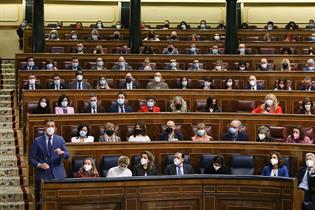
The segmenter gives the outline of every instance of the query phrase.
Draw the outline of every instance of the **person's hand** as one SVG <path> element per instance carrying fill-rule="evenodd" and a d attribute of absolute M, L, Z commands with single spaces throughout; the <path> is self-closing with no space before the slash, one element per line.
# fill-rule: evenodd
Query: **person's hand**
<path fill-rule="evenodd" d="M 60 156 L 64 154 L 64 150 L 63 152 L 60 148 L 58 148 L 54 151 Z"/>
<path fill-rule="evenodd" d="M 39 166 L 40 169 L 46 170 L 50 168 L 48 164 L 46 163 L 40 163 Z"/>

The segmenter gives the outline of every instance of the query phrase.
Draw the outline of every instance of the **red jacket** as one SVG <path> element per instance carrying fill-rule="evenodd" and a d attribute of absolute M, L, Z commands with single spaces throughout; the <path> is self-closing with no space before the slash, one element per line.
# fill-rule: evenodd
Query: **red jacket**
<path fill-rule="evenodd" d="M 283 114 L 282 109 L 280 106 L 277 106 L 276 109 L 270 109 L 269 113 L 272 114 Z M 263 105 L 264 104 L 260 105 L 256 108 L 253 110 L 252 109 L 252 113 L 265 113 L 265 111 Z"/>
<path fill-rule="evenodd" d="M 141 106 L 139 111 L 142 112 L 149 112 L 149 109 L 147 105 L 143 105 L 145 106 Z M 160 108 L 157 106 L 153 106 L 153 112 L 160 112 Z"/>

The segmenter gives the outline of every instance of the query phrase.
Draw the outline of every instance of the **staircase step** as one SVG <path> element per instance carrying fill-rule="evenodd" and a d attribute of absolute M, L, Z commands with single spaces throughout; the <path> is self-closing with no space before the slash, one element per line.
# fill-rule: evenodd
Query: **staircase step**
<path fill-rule="evenodd" d="M 18 168 L 12 167 L 10 168 L 0 168 L 0 177 L 10 177 L 19 176 L 19 172 Z"/>
<path fill-rule="evenodd" d="M 0 155 L 13 156 L 16 154 L 16 147 L 14 146 L 5 146 L 7 147 L 1 146 L 0 149 Z"/>
<path fill-rule="evenodd" d="M 8 128 L 6 129 L 14 128 L 15 124 L 15 122 L 0 122 L 0 128 Z"/>
<path fill-rule="evenodd" d="M 0 177 L 0 191 L 2 187 L 20 187 L 20 177 L 18 176 L 14 177 Z"/>
<path fill-rule="evenodd" d="M 0 90 L 0 95 L 11 95 L 11 91 L 5 90 Z"/>
<path fill-rule="evenodd" d="M 17 167 L 17 158 L 14 156 L 0 156 L 0 168 L 6 168 Z"/>
<path fill-rule="evenodd" d="M 3 107 L 5 108 L 1 108 L 0 111 L 0 115 L 10 115 L 11 117 L 12 113 L 12 108 Z"/>
<path fill-rule="evenodd" d="M 20 202 L 18 201 L 22 202 L 24 200 L 23 196 L 23 192 L 21 188 L 19 187 L 0 187 L 0 202 Z"/>
<path fill-rule="evenodd" d="M 12 106 L 12 102 L 10 101 L 6 101 L 0 100 L 0 108 L 6 107 L 11 108 Z"/>
<path fill-rule="evenodd" d="M 0 139 L 5 139 L 14 138 L 14 131 L 11 129 L 5 129 L 1 128 L 0 131 Z"/>
<path fill-rule="evenodd" d="M 23 210 L 25 209 L 25 205 L 24 202 L 20 201 L 22 202 L 0 202 L 0 209 L 3 210 Z"/>
<path fill-rule="evenodd" d="M 14 120 L 13 119 L 13 117 L 11 116 L 0 116 L 0 122 L 6 122 Z"/>

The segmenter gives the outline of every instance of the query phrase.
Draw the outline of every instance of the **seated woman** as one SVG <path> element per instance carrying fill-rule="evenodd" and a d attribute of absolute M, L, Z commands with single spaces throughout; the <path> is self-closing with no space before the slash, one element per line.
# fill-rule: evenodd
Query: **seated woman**
<path fill-rule="evenodd" d="M 217 101 L 216 99 L 211 97 L 210 95 L 207 99 L 207 102 L 204 112 L 221 112 L 221 110 L 219 106 L 218 108 Z"/>
<path fill-rule="evenodd" d="M 205 128 L 206 127 L 204 123 L 199 123 L 197 126 L 197 130 L 195 136 L 192 137 L 192 141 L 197 142 L 210 142 L 210 140 L 213 140 L 212 136 L 209 136 L 206 131 Z"/>
<path fill-rule="evenodd" d="M 150 30 L 147 36 L 143 41 L 160 41 L 160 40 L 156 35 L 154 31 Z"/>
<path fill-rule="evenodd" d="M 222 61 L 223 60 L 217 60 L 215 65 L 213 69 L 213 71 L 227 71 L 227 70 L 224 65 Z"/>
<path fill-rule="evenodd" d="M 147 135 L 146 134 L 146 129 L 144 124 L 142 123 L 136 123 L 134 128 L 133 135 L 131 135 L 128 139 L 129 142 L 150 142 L 151 140 L 149 136 Z"/>
<path fill-rule="evenodd" d="M 151 176 L 158 175 L 158 173 L 157 169 L 154 164 L 154 160 L 155 160 L 154 156 L 151 152 L 147 151 L 145 151 L 141 153 L 141 159 L 139 164 L 137 164 L 133 170 L 133 176 Z"/>
<path fill-rule="evenodd" d="M 103 45 L 98 44 L 100 45 L 97 45 L 95 49 L 92 50 L 92 53 L 95 54 L 105 54 L 104 51 L 103 47 L 101 46 Z"/>
<path fill-rule="evenodd" d="M 38 101 L 38 104 L 36 108 L 36 110 L 35 108 L 32 112 L 32 114 L 51 114 L 51 110 L 49 106 L 49 102 L 47 98 L 43 97 Z"/>
<path fill-rule="evenodd" d="M 189 111 L 186 101 L 180 96 L 176 96 L 172 99 L 169 109 L 170 112 L 189 112 Z"/>
<path fill-rule="evenodd" d="M 83 161 L 83 165 L 76 174 L 75 178 L 90 178 L 99 177 L 99 174 L 96 167 L 94 162 L 92 158 L 87 158 Z"/>
<path fill-rule="evenodd" d="M 283 58 L 281 62 L 281 71 L 291 71 L 291 69 L 290 60 L 287 58 Z"/>
<path fill-rule="evenodd" d="M 296 143 L 309 144 L 313 144 L 313 140 L 311 140 L 309 136 L 306 136 L 301 126 L 295 126 L 294 128 L 293 126 L 292 134 L 289 135 L 286 140 L 286 143 Z"/>
<path fill-rule="evenodd" d="M 63 94 L 64 95 L 61 95 L 58 99 L 58 104 L 57 102 L 58 106 L 56 107 L 55 108 L 55 114 L 74 114 L 75 112 L 74 113 L 74 108 L 69 106 L 69 104 L 70 100 L 69 100 L 68 96 L 67 96 Z"/>
<path fill-rule="evenodd" d="M 297 111 L 296 110 L 296 114 L 301 114 L 310 115 L 315 114 L 315 111 L 313 107 L 313 103 L 311 99 L 307 97 L 305 98 L 304 98 L 302 102 L 299 103 L 301 103 Z"/>
<path fill-rule="evenodd" d="M 259 128 L 258 126 L 257 133 L 256 141 L 260 141 L 269 142 L 271 141 L 271 136 L 270 129 L 266 126 L 260 126 Z"/>
<path fill-rule="evenodd" d="M 45 39 L 47 40 L 59 40 L 59 38 L 58 31 L 54 29 L 50 31 L 49 36 L 49 37 Z"/>
<path fill-rule="evenodd" d="M 230 90 L 235 89 L 236 89 L 235 82 L 233 78 L 227 78 L 224 82 L 224 89 Z"/>
<path fill-rule="evenodd" d="M 207 174 L 229 174 L 227 166 L 224 163 L 224 157 L 222 155 L 218 155 L 214 157 L 212 161 L 205 169 L 204 173 Z"/>
<path fill-rule="evenodd" d="M 273 94 L 267 94 L 265 97 L 265 102 L 253 110 L 252 109 L 252 113 L 256 113 L 273 114 L 283 114 L 281 106 L 277 105 L 279 104 L 277 99 L 275 95 Z"/>
<path fill-rule="evenodd" d="M 130 161 L 128 157 L 126 156 L 120 156 L 118 160 L 118 166 L 117 166 L 110 168 L 106 177 L 108 178 L 119 177 L 131 177 L 132 175 L 132 173 L 130 169 L 128 169 L 128 165 L 130 164 Z"/>
<path fill-rule="evenodd" d="M 268 159 L 269 160 L 269 164 L 263 168 L 262 175 L 265 176 L 276 176 L 289 177 L 288 170 L 286 166 L 284 165 L 283 161 L 279 152 L 271 152 Z"/>
<path fill-rule="evenodd" d="M 115 134 L 115 132 L 116 126 L 112 123 L 106 123 L 105 126 L 105 130 L 104 134 L 99 137 L 99 142 L 120 142 L 121 140 L 121 138 Z"/>
<path fill-rule="evenodd" d="M 275 86 L 274 90 L 287 90 L 291 91 L 292 90 L 290 86 L 289 87 L 288 82 L 284 77 L 283 79 L 282 77 L 278 79 L 276 83 L 276 88 Z"/>
<path fill-rule="evenodd" d="M 189 87 L 188 78 L 186 77 L 181 77 L 179 83 L 179 88 L 182 89 L 189 89 Z"/>
<path fill-rule="evenodd" d="M 87 125 L 83 124 L 81 124 L 80 126 L 79 124 L 77 131 L 77 135 L 71 138 L 71 142 L 74 143 L 89 143 L 94 142 L 94 138 L 93 136 L 89 136 L 89 127 Z"/>
<path fill-rule="evenodd" d="M 204 81 L 201 87 L 202 89 L 207 90 L 214 89 L 213 80 L 212 78 L 208 77 L 207 76 L 204 80 Z"/>
<path fill-rule="evenodd" d="M 111 89 L 108 84 L 105 77 L 104 76 L 100 76 L 102 77 L 99 77 L 97 84 L 96 89 L 106 89 L 104 90 L 108 89 Z"/>

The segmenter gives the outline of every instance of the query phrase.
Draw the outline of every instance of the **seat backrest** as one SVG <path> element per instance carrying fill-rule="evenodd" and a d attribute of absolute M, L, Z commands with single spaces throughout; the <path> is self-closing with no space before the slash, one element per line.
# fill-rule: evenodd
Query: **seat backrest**
<path fill-rule="evenodd" d="M 55 47 L 51 47 L 49 51 L 51 52 L 49 53 L 64 53 L 65 51 L 64 47 L 62 46 L 57 46 Z"/>
<path fill-rule="evenodd" d="M 83 165 L 84 158 L 85 159 L 91 157 L 89 156 L 75 156 L 73 157 L 72 158 L 72 177 L 76 177 L 76 174 L 78 171 Z M 95 160 L 93 157 L 93 161 L 95 162 Z"/>
<path fill-rule="evenodd" d="M 215 156 L 216 155 L 206 154 L 202 154 L 200 157 L 200 174 L 204 174 L 204 172 L 206 167 L 210 167 L 211 162 L 212 164 L 213 159 Z"/>
<path fill-rule="evenodd" d="M 28 101 L 27 104 L 27 110 L 26 111 L 27 113 L 31 113 L 36 109 L 38 105 L 38 101 Z"/>
<path fill-rule="evenodd" d="M 100 174 L 104 177 L 106 177 L 109 169 L 118 165 L 118 160 L 120 156 L 121 155 L 103 155 L 101 159 L 102 160 L 101 165 L 101 170 L 102 174 Z"/>
<path fill-rule="evenodd" d="M 260 53 L 263 54 L 275 54 L 276 52 L 275 48 L 268 47 L 268 48 L 263 47 L 261 48 L 260 49 Z"/>
<path fill-rule="evenodd" d="M 139 155 L 133 155 L 131 159 L 131 168 L 134 169 L 135 169 L 135 167 L 139 164 L 141 160 L 141 156 Z"/>
<path fill-rule="evenodd" d="M 312 127 L 304 127 L 303 130 L 305 136 L 308 136 L 312 141 L 314 138 L 314 132 Z"/>
<path fill-rule="evenodd" d="M 207 102 L 205 101 L 207 100 L 201 100 L 197 99 L 195 102 L 195 108 L 196 106 L 195 110 L 196 109 L 195 111 L 197 112 L 201 112 L 206 109 Z"/>
<path fill-rule="evenodd" d="M 238 102 L 238 107 L 237 111 L 240 112 L 251 112 L 255 107 L 255 101 L 241 100 L 236 101 Z"/>
<path fill-rule="evenodd" d="M 231 155 L 230 160 L 230 171 L 232 175 L 254 175 L 255 167 L 254 155 Z"/>
<path fill-rule="evenodd" d="M 287 128 L 282 126 L 270 126 L 269 129 L 270 129 L 271 139 L 272 137 L 271 141 L 274 142 L 284 142 L 286 140 L 287 136 Z"/>
<path fill-rule="evenodd" d="M 283 157 L 281 158 L 284 164 L 287 168 L 288 170 L 289 176 L 291 176 L 291 170 L 290 172 L 291 168 L 291 160 L 290 156 L 285 156 L 287 157 Z"/>

